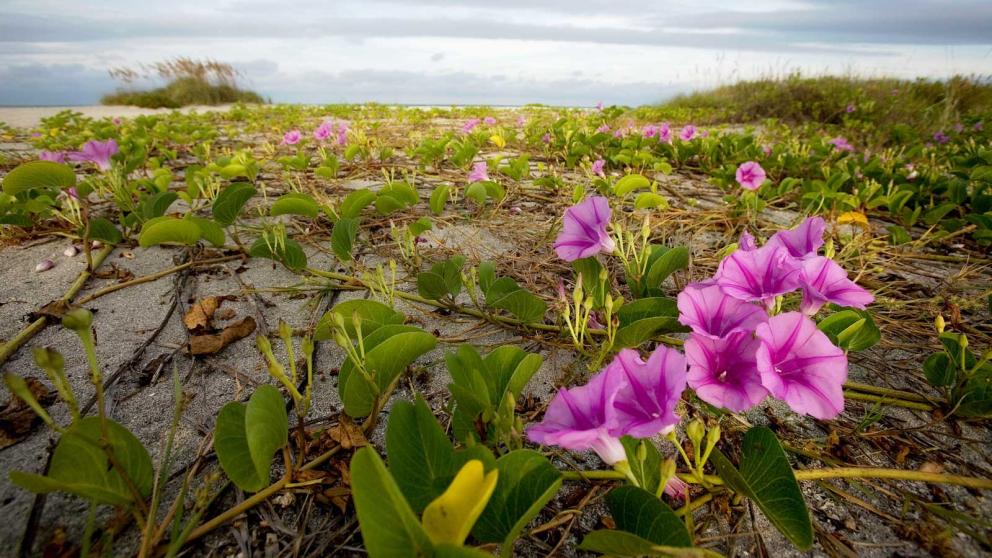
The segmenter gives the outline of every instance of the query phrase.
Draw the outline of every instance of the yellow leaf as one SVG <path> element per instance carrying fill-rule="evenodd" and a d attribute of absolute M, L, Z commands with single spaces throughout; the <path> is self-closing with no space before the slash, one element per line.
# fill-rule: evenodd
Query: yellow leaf
<path fill-rule="evenodd" d="M 446 543 L 461 545 L 468 535 L 472 527 L 484 509 L 494 490 L 497 481 L 498 471 L 493 470 L 486 474 L 481 460 L 470 460 L 463 466 L 445 492 L 429 504 L 423 512 L 422 523 L 431 540 L 436 544 Z"/>
<path fill-rule="evenodd" d="M 506 143 L 505 139 L 501 135 L 497 134 L 490 137 L 490 142 L 494 144 L 497 148 L 502 149 L 505 147 Z"/>
<path fill-rule="evenodd" d="M 840 215 L 837 220 L 838 224 L 855 223 L 867 227 L 868 223 L 867 217 L 863 213 L 856 211 L 849 211 Z"/>

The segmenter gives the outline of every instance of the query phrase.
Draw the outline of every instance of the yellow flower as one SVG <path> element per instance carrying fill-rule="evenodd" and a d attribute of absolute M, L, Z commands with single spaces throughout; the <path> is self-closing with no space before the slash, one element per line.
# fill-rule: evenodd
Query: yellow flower
<path fill-rule="evenodd" d="M 854 223 L 866 227 L 868 226 L 868 222 L 867 218 L 863 213 L 856 211 L 849 211 L 840 215 L 837 219 L 838 224 Z"/>
<path fill-rule="evenodd" d="M 506 145 L 506 141 L 501 134 L 496 134 L 491 136 L 489 140 L 499 149 L 503 149 Z"/>
<path fill-rule="evenodd" d="M 463 466 L 445 492 L 429 504 L 423 512 L 422 523 L 431 540 L 436 544 L 447 543 L 460 546 L 467 537 L 472 527 L 484 509 L 494 490 L 497 481 L 498 471 L 494 470 L 484 474 L 484 464 L 479 460 L 470 460 Z"/>

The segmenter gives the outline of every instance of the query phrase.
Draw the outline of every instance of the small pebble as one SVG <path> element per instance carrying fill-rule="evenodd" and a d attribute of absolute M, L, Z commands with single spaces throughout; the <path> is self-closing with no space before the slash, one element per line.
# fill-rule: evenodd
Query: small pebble
<path fill-rule="evenodd" d="M 73 245 L 68 246 L 63 252 L 65 256 L 69 257 L 73 257 L 77 255 L 79 253 L 79 249 L 75 246 Z"/>
<path fill-rule="evenodd" d="M 54 261 L 50 259 L 44 259 L 35 266 L 35 272 L 43 272 L 51 269 L 56 266 Z"/>

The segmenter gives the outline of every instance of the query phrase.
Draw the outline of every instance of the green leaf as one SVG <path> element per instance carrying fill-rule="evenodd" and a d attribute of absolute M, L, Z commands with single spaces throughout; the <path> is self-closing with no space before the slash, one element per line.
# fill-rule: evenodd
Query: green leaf
<path fill-rule="evenodd" d="M 363 336 L 366 336 L 384 325 L 397 325 L 405 322 L 406 316 L 396 311 L 391 307 L 375 300 L 355 299 L 339 303 L 321 317 L 315 329 L 314 338 L 318 341 L 323 341 L 331 339 L 331 326 L 333 322 L 332 313 L 340 314 L 343 319 L 347 335 L 352 339 L 356 339 L 356 331 L 352 318 L 357 314 L 360 320 Z"/>
<path fill-rule="evenodd" d="M 271 216 L 276 216 L 288 214 L 301 215 L 311 218 L 315 218 L 319 213 L 319 207 L 315 200 L 308 194 L 294 192 L 290 192 L 279 197 L 272 205 L 269 212 Z"/>
<path fill-rule="evenodd" d="M 537 515 L 544 506 L 558 491 L 562 482 L 561 474 L 546 458 L 536 451 L 525 449 L 510 451 L 497 460 L 498 482 L 487 506 L 473 528 L 472 533 L 480 542 L 500 542 L 503 546 L 503 556 L 512 556 L 513 542 L 526 525 Z"/>
<path fill-rule="evenodd" d="M 685 327 L 678 322 L 678 311 L 675 299 L 664 297 L 651 297 L 639 299 L 625 304 L 617 311 L 619 325 L 615 340 L 615 347 L 628 348 L 635 347 L 663 333 L 686 331 Z"/>
<path fill-rule="evenodd" d="M 460 293 L 462 286 L 461 270 L 465 262 L 465 258 L 461 256 L 454 256 L 444 261 L 436 263 L 432 266 L 430 271 L 418 274 L 417 279 L 418 293 L 425 298 L 437 300 L 447 297 L 453 298 Z"/>
<path fill-rule="evenodd" d="M 930 355 L 923 364 L 924 375 L 930 384 L 936 387 L 949 386 L 955 384 L 957 376 L 957 366 L 952 363 L 947 353 L 943 352 L 939 352 Z"/>
<path fill-rule="evenodd" d="M 714 465 L 719 475 L 730 488 L 754 501 L 773 525 L 800 550 L 808 550 L 813 544 L 813 532 L 809 512 L 791 467 L 786 456 L 773 432 L 765 427 L 753 427 L 746 434 L 743 441 L 741 466 L 739 472 L 718 449 L 714 449 L 710 460 Z"/>
<path fill-rule="evenodd" d="M 432 545 L 426 533 L 381 459 L 371 447 L 363 447 L 353 455 L 350 465 L 350 473 L 353 496 L 365 547 L 370 555 L 378 558 L 387 557 L 406 558 L 410 556 L 431 556 Z"/>
<path fill-rule="evenodd" d="M 415 359 L 434 348 L 437 342 L 434 336 L 415 327 L 399 325 L 384 325 L 364 337 L 363 343 L 365 348 L 365 365 L 372 381 L 371 385 L 350 359 L 345 361 L 341 367 L 338 380 L 339 390 L 346 413 L 353 417 L 363 417 L 372 412 L 377 394 L 383 393 Z"/>
<path fill-rule="evenodd" d="M 148 195 L 140 204 L 140 210 L 142 219 L 146 220 L 163 216 L 168 209 L 179 197 L 177 193 L 169 191 L 164 191 Z"/>
<path fill-rule="evenodd" d="M 357 218 L 349 217 L 341 217 L 334 225 L 331 236 L 331 245 L 333 251 L 340 261 L 344 262 L 352 260 L 352 252 L 359 228 L 359 222 Z"/>
<path fill-rule="evenodd" d="M 278 261 L 292 271 L 299 271 L 307 266 L 307 257 L 302 247 L 299 243 L 292 239 L 287 238 L 283 240 L 283 246 L 278 248 L 274 254 L 270 247 L 263 238 L 258 238 L 249 248 L 249 255 L 253 257 L 261 257 Z"/>
<path fill-rule="evenodd" d="M 616 488 L 609 493 L 607 501 L 618 530 L 632 533 L 656 545 L 675 547 L 692 547 L 692 539 L 686 527 L 670 507 L 653 494 L 648 492 L 642 488 L 628 485 Z"/>
<path fill-rule="evenodd" d="M 634 534 L 623 531 L 604 529 L 589 532 L 583 539 L 578 548 L 584 550 L 617 557 L 665 556 L 658 551 L 652 543 Z"/>
<path fill-rule="evenodd" d="M 436 215 L 440 215 L 444 210 L 444 208 L 448 201 L 450 196 L 450 186 L 446 185 L 440 185 L 434 189 L 430 196 L 429 205 L 432 212 Z"/>
<path fill-rule="evenodd" d="M 492 350 L 483 360 L 492 382 L 493 388 L 491 392 L 494 397 L 491 401 L 496 407 L 500 406 L 507 393 L 512 393 L 515 398 L 519 399 L 523 389 L 533 376 L 540 368 L 543 362 L 543 357 L 539 354 L 529 353 L 515 346 L 505 345 Z"/>
<path fill-rule="evenodd" d="M 614 186 L 614 193 L 618 196 L 623 196 L 633 191 L 643 189 L 649 188 L 651 184 L 651 181 L 645 177 L 639 174 L 631 174 L 623 177 L 616 182 Z"/>
<path fill-rule="evenodd" d="M 90 220 L 90 226 L 89 237 L 93 240 L 100 240 L 109 244 L 116 244 L 121 242 L 123 238 L 121 233 L 112 222 L 105 218 L 96 218 Z"/>
<path fill-rule="evenodd" d="M 169 244 L 193 245 L 202 237 L 201 229 L 194 223 L 188 220 L 163 217 L 147 221 L 143 226 L 139 238 L 139 245 L 146 248 L 154 245 Z"/>
<path fill-rule="evenodd" d="M 659 194 L 652 192 L 642 192 L 636 197 L 634 206 L 636 210 L 647 209 L 667 209 L 669 206 L 667 199 Z"/>
<path fill-rule="evenodd" d="M 216 247 L 223 247 L 226 240 L 226 236 L 223 228 L 215 222 L 206 218 L 189 215 L 186 218 L 194 223 L 201 230 L 201 238 L 209 242 Z"/>
<path fill-rule="evenodd" d="M 341 217 L 346 218 L 356 218 L 361 214 L 362 210 L 373 202 L 376 198 L 376 194 L 370 190 L 363 188 L 350 193 L 342 200 L 339 208 Z"/>
<path fill-rule="evenodd" d="M 212 206 L 212 212 L 214 219 L 224 227 L 232 225 L 238 217 L 247 201 L 256 194 L 256 190 L 251 184 L 240 182 L 231 184 L 219 192 Z"/>
<path fill-rule="evenodd" d="M 546 306 L 545 302 L 528 291 L 522 288 L 511 278 L 502 277 L 492 283 L 486 293 L 486 304 L 494 308 L 506 310 L 524 323 L 542 322 L 546 311 Z"/>
<path fill-rule="evenodd" d="M 216 422 L 214 437 L 214 447 L 223 470 L 235 485 L 248 492 L 257 492 L 269 484 L 269 477 L 273 453 L 288 443 L 288 420 L 282 396 L 278 389 L 270 385 L 263 385 L 254 392 L 247 406 L 237 401 L 228 403 L 221 409 Z"/>
<path fill-rule="evenodd" d="M 12 195 L 34 189 L 64 189 L 76 185 L 76 174 L 70 166 L 49 161 L 31 161 L 17 166 L 4 177 L 2 183 L 3 192 Z"/>
<path fill-rule="evenodd" d="M 114 505 L 127 505 L 133 503 L 134 499 L 124 478 L 116 467 L 112 467 L 106 452 L 99 443 L 103 435 L 99 417 L 86 417 L 70 426 L 61 437 L 53 453 L 47 476 L 11 471 L 10 478 L 13 483 L 32 492 L 43 493 L 62 491 L 99 503 Z M 110 449 L 114 456 L 114 460 L 143 498 L 151 493 L 153 472 L 151 460 L 146 450 L 133 434 L 119 424 L 109 419 L 105 423 Z"/>
<path fill-rule="evenodd" d="M 484 205 L 488 195 L 485 183 L 480 181 L 481 182 L 475 182 L 469 185 L 466 189 L 464 195 L 465 198 L 470 199 L 480 206 Z"/>
<path fill-rule="evenodd" d="M 818 324 L 818 328 L 825 333 L 832 342 L 846 351 L 854 352 L 864 350 L 878 343 L 882 334 L 875 324 L 869 312 L 855 309 L 845 309 L 825 317 Z"/>
<path fill-rule="evenodd" d="M 647 271 L 642 280 L 643 291 L 645 295 L 660 294 L 661 285 L 673 272 L 688 268 L 689 258 L 689 251 L 684 246 L 669 248 L 653 245 L 649 257 Z"/>

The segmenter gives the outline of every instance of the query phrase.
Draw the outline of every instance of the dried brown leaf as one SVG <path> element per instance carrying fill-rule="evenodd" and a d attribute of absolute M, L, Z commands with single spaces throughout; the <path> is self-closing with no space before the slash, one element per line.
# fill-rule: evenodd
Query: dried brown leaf
<path fill-rule="evenodd" d="M 368 442 L 361 428 L 352 421 L 351 418 L 345 415 L 341 415 L 338 424 L 329 428 L 328 433 L 331 438 L 340 444 L 343 449 L 351 449 L 353 448 L 367 446 Z"/>
<path fill-rule="evenodd" d="M 247 336 L 254 332 L 257 326 L 255 321 L 252 317 L 247 317 L 229 326 L 220 332 L 215 334 L 207 334 L 192 336 L 190 339 L 189 351 L 191 355 L 200 355 L 215 354 L 231 343 Z"/>
<path fill-rule="evenodd" d="M 185 314 L 183 321 L 189 331 L 198 333 L 210 330 L 213 316 L 224 300 L 232 298 L 228 296 L 211 296 L 202 299 L 194 303 Z"/>
<path fill-rule="evenodd" d="M 12 394 L 7 403 L 0 411 L 0 449 L 9 447 L 23 440 L 41 421 L 32 409 L 22 400 Z M 38 379 L 29 377 L 25 379 L 29 389 L 39 403 L 43 406 L 49 406 L 55 399 L 55 395 Z"/>

